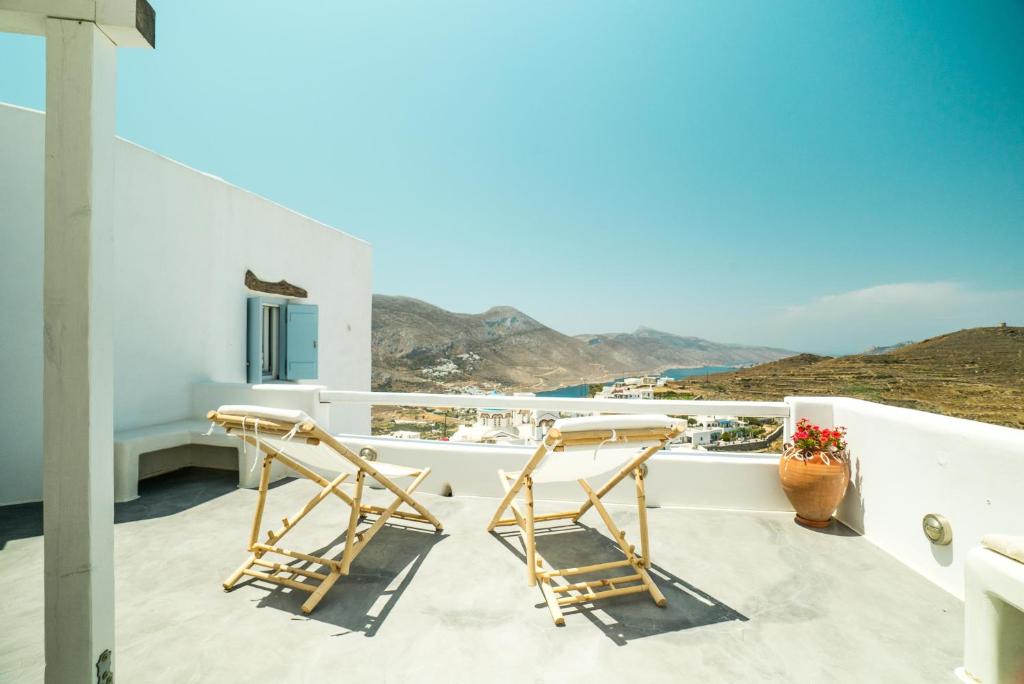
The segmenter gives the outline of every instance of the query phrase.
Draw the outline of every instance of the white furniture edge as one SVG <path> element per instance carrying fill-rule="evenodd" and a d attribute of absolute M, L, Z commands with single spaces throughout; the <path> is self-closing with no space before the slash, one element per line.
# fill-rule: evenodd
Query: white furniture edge
<path fill-rule="evenodd" d="M 1011 673 L 1005 671 L 1012 663 L 1019 669 L 1014 675 L 1019 676 L 1024 670 L 1024 564 L 984 547 L 976 547 L 969 552 L 966 563 L 964 665 L 955 671 L 960 680 L 972 684 L 995 684 L 1007 681 Z"/>

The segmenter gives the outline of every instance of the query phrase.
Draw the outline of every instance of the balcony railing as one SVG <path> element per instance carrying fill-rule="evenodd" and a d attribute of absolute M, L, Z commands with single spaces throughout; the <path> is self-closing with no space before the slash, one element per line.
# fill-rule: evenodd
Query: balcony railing
<path fill-rule="evenodd" d="M 446 408 L 472 408 L 529 409 L 578 413 L 609 413 L 640 414 L 661 413 L 674 416 L 714 415 L 768 418 L 789 418 L 791 411 L 790 405 L 784 402 L 738 401 L 609 399 L 466 394 L 439 394 L 324 390 L 318 394 L 321 403 Z"/>

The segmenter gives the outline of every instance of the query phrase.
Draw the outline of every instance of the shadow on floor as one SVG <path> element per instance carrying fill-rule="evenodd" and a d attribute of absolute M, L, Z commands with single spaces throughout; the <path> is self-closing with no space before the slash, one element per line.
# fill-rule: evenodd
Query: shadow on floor
<path fill-rule="evenodd" d="M 584 604 L 562 608 L 567 621 L 575 615 L 583 615 L 616 644 L 622 646 L 635 639 L 731 621 L 748 621 L 747 617 L 654 563 L 648 572 L 668 601 L 666 607 L 658 608 L 646 593 L 604 599 L 592 604 Z M 581 523 L 537 530 L 537 550 L 553 567 L 562 568 L 623 560 L 623 555 L 617 544 L 597 530 Z M 491 533 L 525 563 L 525 557 L 516 541 L 520 534 L 516 532 Z M 632 574 L 632 568 L 620 568 L 609 572 L 574 575 L 572 581 L 584 581 L 617 574 L 623 575 Z M 540 602 L 536 607 L 546 609 L 546 603 Z"/>
<path fill-rule="evenodd" d="M 7 543 L 14 540 L 41 536 L 43 532 L 42 504 L 38 502 L 10 505 L 0 507 L 0 550 L 4 549 Z"/>
<path fill-rule="evenodd" d="M 309 594 L 254 578 L 238 583 L 231 592 L 243 591 L 246 586 L 258 587 L 266 592 L 257 602 L 258 607 L 267 607 L 294 613 L 297 619 L 310 619 L 335 625 L 345 630 L 331 636 L 343 636 L 353 633 L 361 633 L 368 638 L 375 635 L 409 585 L 433 546 L 447 537 L 445 533 L 436 533 L 433 528 L 408 526 L 388 523 L 384 525 L 353 563 L 349 575 L 339 580 L 309 616 L 301 614 L 301 606 Z M 308 553 L 319 556 L 340 559 L 345 535 L 341 535 L 326 546 Z M 296 567 L 323 572 L 327 570 L 315 564 L 297 561 L 293 563 Z"/>
<path fill-rule="evenodd" d="M 238 472 L 232 471 L 193 467 L 188 467 L 162 475 L 145 479 L 139 482 L 139 498 L 133 501 L 115 504 L 114 511 L 115 524 L 171 515 L 204 503 L 235 490 L 238 485 Z M 43 506 L 41 501 L 0 507 L 0 551 L 9 541 L 41 536 L 43 532 Z M 283 480 L 271 486 L 283 484 L 288 480 Z"/>
<path fill-rule="evenodd" d="M 188 467 L 139 481 L 139 498 L 132 501 L 115 504 L 115 523 L 130 522 L 173 515 L 229 493 L 238 488 L 238 471 Z"/>

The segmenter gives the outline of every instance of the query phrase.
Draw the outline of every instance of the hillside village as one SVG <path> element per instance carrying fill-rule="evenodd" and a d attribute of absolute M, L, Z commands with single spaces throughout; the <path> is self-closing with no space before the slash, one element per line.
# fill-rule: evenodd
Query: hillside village
<path fill-rule="evenodd" d="M 577 415 L 572 413 L 531 409 L 505 409 L 499 408 L 435 410 L 390 408 L 375 415 L 374 433 L 400 439 L 434 439 L 465 443 L 537 445 L 557 419 Z M 670 449 L 690 450 L 777 451 L 781 446 L 781 422 L 735 416 L 696 416 L 687 418 L 688 428 L 668 445 Z M 627 377 L 601 387 L 592 395 L 599 399 L 651 400 L 657 398 L 669 398 L 674 392 L 669 387 L 672 378 L 652 376 Z M 516 392 L 513 396 L 536 396 L 532 393 Z"/>

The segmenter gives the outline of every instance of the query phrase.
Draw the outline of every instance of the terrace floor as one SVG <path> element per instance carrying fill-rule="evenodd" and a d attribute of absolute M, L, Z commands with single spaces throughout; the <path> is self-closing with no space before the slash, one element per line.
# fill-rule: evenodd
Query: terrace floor
<path fill-rule="evenodd" d="M 116 678 L 123 682 L 331 681 L 364 677 L 383 682 L 524 681 L 866 682 L 952 682 L 962 656 L 962 604 L 841 525 L 825 532 L 803 529 L 787 514 L 652 508 L 650 517 L 655 577 L 669 604 L 658 609 L 645 594 L 619 597 L 567 614 L 565 627 L 554 627 L 538 588 L 528 587 L 518 535 L 491 536 L 483 529 L 497 501 L 477 498 L 420 497 L 447 526 L 442 535 L 399 526 L 385 527 L 310 617 L 298 610 L 307 594 L 254 581 L 225 594 L 219 583 L 243 560 L 256 492 L 236 488 L 236 473 L 190 468 L 142 483 L 141 498 L 116 508 Z M 43 666 L 41 507 L 37 504 L 0 508 L 0 616 L 0 682 L 41 681 Z M 550 562 L 566 566 L 621 558 L 592 510 L 577 530 L 542 536 L 539 550 Z M 343 503 L 329 499 L 289 536 L 291 548 L 313 550 L 336 543 L 347 519 Z M 311 495 L 312 484 L 287 480 L 272 489 L 265 522 L 290 514 Z M 617 522 L 636 542 L 635 509 L 609 506 Z"/>

